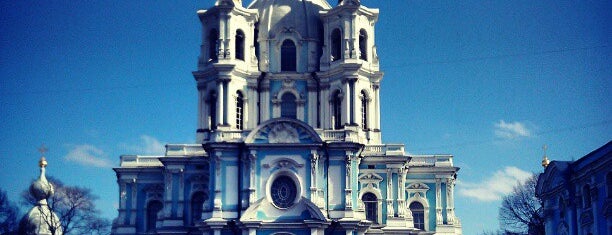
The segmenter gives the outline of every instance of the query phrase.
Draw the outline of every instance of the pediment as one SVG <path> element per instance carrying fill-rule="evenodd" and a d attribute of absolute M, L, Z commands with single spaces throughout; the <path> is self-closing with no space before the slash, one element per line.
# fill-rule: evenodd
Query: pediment
<path fill-rule="evenodd" d="M 409 185 L 407 185 L 409 186 L 405 188 L 409 190 L 414 189 L 419 189 L 426 190 L 430 189 L 426 184 L 422 183 L 413 183 Z"/>
<path fill-rule="evenodd" d="M 275 207 L 268 201 L 264 198 L 262 198 L 250 205 L 240 218 L 240 222 L 264 221 L 265 222 L 302 222 L 307 220 L 322 221 L 326 221 L 326 218 L 319 208 L 315 204 L 303 196 L 295 205 L 285 210 L 281 210 Z"/>
<path fill-rule="evenodd" d="M 377 183 L 383 180 L 383 178 L 377 174 L 373 173 L 366 173 L 368 174 L 363 174 L 359 177 L 359 181 L 366 183 L 372 182 L 376 182 Z"/>
<path fill-rule="evenodd" d="M 305 144 L 320 143 L 322 142 L 318 134 L 309 126 L 305 123 L 296 119 L 282 118 L 278 118 L 276 119 L 272 119 L 263 123 L 252 131 L 246 138 L 245 143 L 250 144 Z"/>

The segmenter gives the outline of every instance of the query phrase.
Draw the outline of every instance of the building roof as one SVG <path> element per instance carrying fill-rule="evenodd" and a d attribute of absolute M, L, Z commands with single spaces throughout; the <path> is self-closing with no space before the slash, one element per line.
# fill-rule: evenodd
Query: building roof
<path fill-rule="evenodd" d="M 324 0 L 255 0 L 247 7 L 250 9 L 257 9 L 259 13 L 259 39 L 273 39 L 279 32 L 286 31 L 295 31 L 304 39 L 318 39 L 322 30 L 322 25 L 319 19 L 319 10 L 331 9 L 330 4 Z"/>

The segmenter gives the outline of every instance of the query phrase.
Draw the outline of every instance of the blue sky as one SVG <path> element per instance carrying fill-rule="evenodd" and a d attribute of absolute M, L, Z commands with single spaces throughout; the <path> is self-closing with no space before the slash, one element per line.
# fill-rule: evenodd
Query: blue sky
<path fill-rule="evenodd" d="M 376 41 L 384 77 L 381 89 L 381 104 L 383 140 L 388 143 L 404 143 L 411 154 L 451 153 L 455 156 L 455 164 L 461 167 L 456 194 L 457 213 L 464 225 L 464 235 L 498 228 L 497 211 L 500 201 L 516 181 L 541 170 L 542 145 L 547 144 L 549 157 L 554 160 L 577 159 L 612 139 L 611 72 L 611 1 L 386 1 L 362 0 L 363 5 L 381 9 L 376 31 Z M 0 173 L 0 188 L 7 190 L 12 201 L 38 174 L 38 147 L 43 143 L 50 149 L 48 173 L 69 184 L 89 187 L 101 198 L 97 201 L 104 217 L 115 218 L 118 198 L 116 179 L 111 167 L 118 165 L 120 154 L 160 154 L 165 143 L 194 143 L 196 127 L 196 88 L 191 72 L 196 69 L 200 40 L 200 26 L 195 11 L 213 5 L 211 1 L 0 1 Z"/>

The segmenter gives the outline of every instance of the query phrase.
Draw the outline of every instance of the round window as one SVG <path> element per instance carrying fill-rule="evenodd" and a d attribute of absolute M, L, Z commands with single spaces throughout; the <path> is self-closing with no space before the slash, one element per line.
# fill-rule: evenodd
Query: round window
<path fill-rule="evenodd" d="M 286 209 L 293 205 L 297 195 L 297 188 L 295 182 L 290 177 L 286 176 L 278 176 L 273 182 L 270 190 L 272 199 L 274 204 L 278 207 L 282 209 Z"/>

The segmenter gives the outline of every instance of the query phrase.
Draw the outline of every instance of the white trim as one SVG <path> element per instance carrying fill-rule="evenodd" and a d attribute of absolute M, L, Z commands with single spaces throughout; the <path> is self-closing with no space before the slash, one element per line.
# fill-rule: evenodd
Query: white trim
<path fill-rule="evenodd" d="M 280 210 L 286 210 L 291 208 L 298 204 L 300 200 L 303 196 L 304 192 L 302 189 L 304 184 L 298 175 L 294 172 L 289 169 L 291 168 L 284 168 L 277 171 L 271 174 L 268 178 L 265 188 L 265 194 L 266 192 L 265 198 L 275 207 Z M 271 197 L 271 188 L 272 184 L 277 178 L 282 176 L 286 176 L 290 178 L 294 181 L 296 187 L 297 193 L 296 191 L 296 196 L 291 206 L 287 208 L 281 208 L 276 205 Z M 281 160 L 292 160 L 288 159 L 278 159 Z"/>

